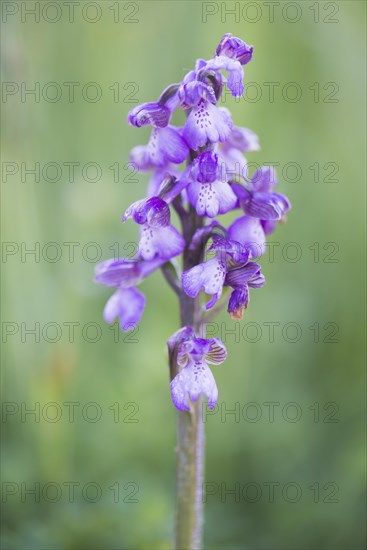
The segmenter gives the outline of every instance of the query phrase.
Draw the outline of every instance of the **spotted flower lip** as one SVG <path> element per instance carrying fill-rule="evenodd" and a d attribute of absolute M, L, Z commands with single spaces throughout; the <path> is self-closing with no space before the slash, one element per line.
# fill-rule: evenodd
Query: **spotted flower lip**
<path fill-rule="evenodd" d="M 190 148 L 196 151 L 208 142 L 215 143 L 225 141 L 229 136 L 233 126 L 232 120 L 227 111 L 219 108 L 214 105 L 209 101 L 201 99 L 197 105 L 193 107 L 184 125 L 183 136 Z"/>
<path fill-rule="evenodd" d="M 189 176 L 189 183 L 187 187 L 187 192 L 190 203 L 195 207 L 197 214 L 201 216 L 206 215 L 212 219 L 219 214 L 223 214 L 233 209 L 236 205 L 237 199 L 226 179 L 225 167 L 216 154 L 212 150 L 201 154 L 193 164 Z"/>
<path fill-rule="evenodd" d="M 206 396 L 208 400 L 208 404 L 209 408 L 215 408 L 218 397 L 218 391 L 213 374 L 208 366 L 208 364 L 219 365 L 225 361 L 227 354 L 226 349 L 222 342 L 217 338 L 207 339 L 196 337 L 193 327 L 183 327 L 172 336 L 168 341 L 168 346 L 171 360 L 176 361 L 180 369 L 178 373 L 171 382 L 170 386 L 172 401 L 175 406 L 179 411 L 190 410 L 191 402 L 197 401 L 200 395 Z"/>

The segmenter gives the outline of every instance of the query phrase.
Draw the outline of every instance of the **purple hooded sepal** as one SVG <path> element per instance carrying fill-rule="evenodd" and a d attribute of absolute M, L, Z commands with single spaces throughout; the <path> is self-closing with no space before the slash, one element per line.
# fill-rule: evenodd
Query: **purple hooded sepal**
<path fill-rule="evenodd" d="M 168 163 L 180 164 L 188 157 L 189 149 L 185 140 L 177 129 L 171 126 L 167 126 L 163 128 L 154 127 L 151 134 L 148 144 L 144 146 L 137 146 L 132 149 L 130 155 L 130 161 L 136 165 L 138 169 L 147 170 L 158 167 L 162 168 L 167 166 Z"/>
<path fill-rule="evenodd" d="M 169 208 L 166 202 L 158 197 L 154 196 L 147 199 L 140 200 L 135 202 L 126 210 L 122 220 L 124 223 L 127 219 L 132 218 L 137 223 L 141 225 L 146 224 L 156 227 L 168 226 L 170 222 L 170 213 Z"/>
<path fill-rule="evenodd" d="M 253 54 L 254 47 L 246 44 L 244 41 L 239 38 L 235 37 L 230 33 L 225 33 L 216 49 L 216 56 L 225 56 L 230 58 L 235 59 L 241 63 L 241 65 L 245 65 L 251 61 Z"/>
<path fill-rule="evenodd" d="M 152 261 L 143 261 L 139 259 L 125 259 L 113 259 L 102 262 L 96 266 L 94 282 L 108 286 L 118 288 L 129 288 L 137 285 L 146 277 L 165 263 L 165 260 L 160 259 L 156 259 Z"/>
<path fill-rule="evenodd" d="M 179 411 L 187 410 L 190 411 L 191 402 L 196 402 L 200 395 L 205 395 L 208 400 L 208 404 L 210 408 L 214 408 L 217 402 L 218 396 L 218 390 L 212 373 L 207 363 L 218 365 L 222 363 L 226 358 L 226 349 L 222 342 L 218 339 L 213 338 L 209 340 L 195 337 L 195 331 L 190 327 L 185 327 L 177 332 L 169 339 L 168 344 L 170 359 L 176 359 L 178 365 L 181 369 L 172 381 L 170 385 L 171 395 L 173 403 Z"/>
<path fill-rule="evenodd" d="M 133 108 L 129 113 L 127 118 L 127 122 L 131 125 L 139 127 L 150 125 L 154 127 L 158 127 L 162 128 L 168 125 L 171 114 L 170 110 L 167 107 L 156 102 L 152 102 L 139 105 Z"/>

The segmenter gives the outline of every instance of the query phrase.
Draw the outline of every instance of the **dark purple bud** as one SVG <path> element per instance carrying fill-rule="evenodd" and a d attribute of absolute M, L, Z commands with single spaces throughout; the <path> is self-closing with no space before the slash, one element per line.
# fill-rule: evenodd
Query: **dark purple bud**
<path fill-rule="evenodd" d="M 248 286 L 243 286 L 245 287 L 235 289 L 231 294 L 228 306 L 228 312 L 230 316 L 233 320 L 242 320 L 243 316 L 243 310 L 247 308 L 249 300 L 249 295 Z"/>

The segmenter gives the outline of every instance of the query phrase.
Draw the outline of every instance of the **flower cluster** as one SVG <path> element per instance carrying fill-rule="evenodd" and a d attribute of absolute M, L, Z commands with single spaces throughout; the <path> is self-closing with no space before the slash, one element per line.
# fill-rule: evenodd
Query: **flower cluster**
<path fill-rule="evenodd" d="M 117 289 L 105 306 L 104 317 L 110 324 L 118 317 L 122 331 L 130 330 L 140 321 L 145 305 L 145 296 L 135 287 L 147 276 L 160 267 L 172 287 L 180 296 L 196 299 L 202 291 L 210 297 L 195 323 L 198 328 L 206 311 L 221 305 L 226 298 L 225 288 L 231 289 L 227 309 L 233 319 L 240 320 L 249 302 L 249 289 L 263 287 L 265 280 L 257 260 L 265 253 L 265 237 L 274 231 L 277 221 L 283 220 L 290 207 L 288 199 L 274 190 L 278 182 L 273 167 L 263 166 L 249 178 L 245 154 L 259 150 L 258 138 L 252 130 L 234 126 L 229 110 L 220 106 L 220 99 L 225 86 L 235 98 L 243 94 L 244 66 L 252 60 L 253 48 L 230 34 L 224 34 L 211 60 L 198 59 L 194 68 L 179 83 L 168 86 L 156 101 L 134 107 L 128 115 L 128 123 L 134 127 L 151 126 L 151 133 L 147 144 L 132 148 L 130 159 L 140 171 L 151 171 L 146 197 L 132 204 L 123 215 L 122 221 L 131 219 L 140 226 L 138 253 L 134 259 L 119 259 L 102 262 L 96 269 L 95 281 Z M 199 338 L 192 326 L 185 326 L 168 341 L 171 362 L 175 367 L 175 375 L 171 383 L 172 400 L 179 410 L 187 409 L 202 394 L 206 395 L 210 406 L 215 406 L 218 393 L 214 379 L 207 363 L 218 364 L 224 361 L 227 352 L 220 340 Z M 213 218 L 232 211 L 239 211 L 239 216 L 226 228 Z M 173 114 L 179 108 L 187 114 L 183 127 L 174 126 L 171 121 Z M 182 233 L 171 224 L 171 208 L 176 210 L 181 222 Z M 173 259 L 184 252 L 184 273 L 179 273 Z"/>

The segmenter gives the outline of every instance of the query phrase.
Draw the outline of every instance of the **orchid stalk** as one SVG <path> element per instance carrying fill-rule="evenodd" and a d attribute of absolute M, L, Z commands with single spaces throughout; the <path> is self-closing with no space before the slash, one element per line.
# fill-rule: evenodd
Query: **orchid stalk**
<path fill-rule="evenodd" d="M 244 65 L 250 62 L 253 56 L 253 47 L 230 34 L 224 34 L 211 60 L 197 59 L 194 70 L 188 73 L 181 82 L 167 87 L 156 102 L 145 103 L 132 109 L 128 116 L 128 123 L 134 127 L 152 126 L 149 144 L 132 148 L 130 159 L 139 170 L 152 172 L 146 196 L 129 206 L 122 217 L 123 221 L 131 219 L 141 227 L 137 256 L 133 259 L 120 258 L 104 261 L 96 267 L 95 281 L 116 289 L 104 308 L 104 319 L 111 324 L 118 318 L 122 331 L 132 330 L 140 321 L 145 307 L 145 297 L 136 287 L 155 270 L 160 269 L 179 300 L 182 326 L 168 340 L 171 400 L 178 411 L 176 512 L 175 549 L 195 550 L 201 548 L 203 463 L 204 459 L 204 430 L 202 418 L 202 405 L 205 398 L 212 410 L 217 404 L 218 390 L 210 365 L 221 365 L 228 356 L 224 344 L 217 338 L 205 338 L 205 322 L 225 305 L 231 319 L 240 320 L 249 303 L 250 289 L 261 288 L 266 281 L 257 260 L 264 254 L 266 235 L 274 232 L 277 221 L 282 220 L 290 207 L 289 199 L 273 190 L 278 182 L 273 168 L 265 166 L 255 172 L 251 178 L 247 175 L 247 162 L 244 154 L 259 150 L 258 137 L 252 130 L 234 126 L 229 110 L 220 106 L 220 99 L 225 85 L 236 98 L 243 94 Z M 184 109 L 187 120 L 182 128 L 170 124 L 175 109 Z M 215 219 L 224 213 L 240 211 L 228 228 Z M 171 209 L 176 210 L 181 226 L 178 230 L 171 222 Z M 178 270 L 176 259 L 182 254 L 182 273 Z M 209 296 L 209 300 L 203 305 L 203 295 Z"/>

